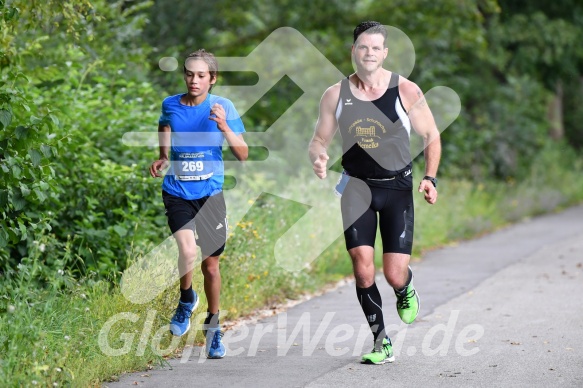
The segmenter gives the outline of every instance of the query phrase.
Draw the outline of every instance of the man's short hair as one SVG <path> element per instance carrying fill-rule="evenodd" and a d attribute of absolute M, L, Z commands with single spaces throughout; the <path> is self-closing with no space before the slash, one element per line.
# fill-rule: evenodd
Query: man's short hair
<path fill-rule="evenodd" d="M 387 31 L 385 27 L 381 23 L 374 21 L 365 21 L 357 25 L 353 32 L 354 38 L 354 44 L 358 38 L 362 33 L 373 34 L 377 33 L 382 35 L 384 40 L 386 41 L 387 35 Z"/>

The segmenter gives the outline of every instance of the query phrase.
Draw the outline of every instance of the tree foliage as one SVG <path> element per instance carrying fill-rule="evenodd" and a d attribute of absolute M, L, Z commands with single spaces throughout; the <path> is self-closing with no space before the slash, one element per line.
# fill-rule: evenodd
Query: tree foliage
<path fill-rule="evenodd" d="M 548 104 L 562 84 L 565 133 L 571 145 L 583 147 L 583 130 L 580 106 L 583 101 L 583 49 L 580 44 L 583 32 L 583 6 L 574 0 L 560 2 L 489 0 L 446 0 L 438 3 L 428 0 L 394 0 L 387 2 L 332 0 L 268 2 L 264 0 L 241 2 L 232 0 L 177 2 L 130 0 L 63 0 L 33 1 L 0 1 L 0 269 L 9 277 L 32 249 L 43 249 L 46 267 L 96 271 L 103 275 L 123 269 L 128 258 L 156 243 L 167 233 L 159 201 L 159 182 L 147 178 L 146 167 L 156 154 L 155 149 L 126 147 L 121 141 L 123 133 L 137 130 L 154 131 L 162 97 L 180 92 L 184 86 L 177 72 L 160 72 L 158 59 L 171 55 L 181 60 L 188 52 L 203 47 L 219 56 L 246 56 L 274 30 L 285 25 L 296 28 L 346 75 L 353 71 L 349 56 L 354 25 L 370 18 L 402 29 L 414 43 L 417 61 L 411 78 L 425 91 L 440 85 L 451 87 L 461 96 L 463 110 L 459 119 L 443 133 L 444 152 L 440 175 L 516 180 L 525 175 L 544 144 L 549 142 Z M 265 131 L 303 92 L 286 76 L 243 117 L 248 130 Z M 274 146 L 297 147 L 297 152 L 306 152 L 295 130 L 278 134 Z M 243 84 L 256 82 L 243 73 L 224 74 L 218 82 Z M 314 128 L 314 110 L 297 115 L 294 125 Z M 320 69 L 305 67 L 304 71 L 317 81 Z M 303 58 L 288 58 L 291 65 L 301 67 Z M 293 165 L 281 175 L 294 174 Z"/>
<path fill-rule="evenodd" d="M 163 223 L 157 208 L 150 205 L 156 200 L 157 188 L 146 180 L 144 162 L 150 159 L 149 155 L 139 154 L 121 143 L 122 133 L 151 126 L 155 116 L 153 104 L 158 94 L 146 80 L 145 57 L 148 51 L 137 38 L 146 18 L 141 10 L 149 4 L 144 2 L 122 10 L 123 2 L 96 1 L 92 2 L 64 1 L 46 2 L 42 5 L 16 1 L 3 6 L 2 83 L 0 115 L 2 128 L 0 142 L 2 151 L 0 189 L 0 200 L 2 204 L 0 239 L 0 259 L 7 275 L 35 244 L 42 246 L 47 267 L 64 266 L 85 272 L 90 269 L 106 274 L 124 267 L 133 241 L 161 238 L 161 232 L 154 227 Z"/>

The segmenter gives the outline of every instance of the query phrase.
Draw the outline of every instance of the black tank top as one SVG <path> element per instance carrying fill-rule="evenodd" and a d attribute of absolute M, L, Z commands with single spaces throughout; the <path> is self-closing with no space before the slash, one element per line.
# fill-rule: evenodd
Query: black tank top
<path fill-rule="evenodd" d="M 342 166 L 349 175 L 361 178 L 384 179 L 394 177 L 411 168 L 410 141 L 410 121 L 400 99 L 398 84 L 399 74 L 392 73 L 387 91 L 378 99 L 373 101 L 365 101 L 355 98 L 350 89 L 348 77 L 342 80 L 340 94 L 336 112 L 336 116 L 343 141 L 343 151 Z M 401 188 L 412 188 L 412 180 L 410 174 L 406 177 L 399 176 L 394 180 L 399 180 Z M 393 186 L 398 182 L 394 182 L 389 186 Z"/>

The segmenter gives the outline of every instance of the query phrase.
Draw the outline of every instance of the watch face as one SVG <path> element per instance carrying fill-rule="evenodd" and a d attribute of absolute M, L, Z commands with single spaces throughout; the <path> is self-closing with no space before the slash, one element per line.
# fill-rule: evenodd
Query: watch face
<path fill-rule="evenodd" d="M 428 180 L 435 186 L 433 187 L 437 187 L 437 178 L 433 178 L 433 177 L 426 176 L 425 178 L 424 176 L 424 180 Z"/>

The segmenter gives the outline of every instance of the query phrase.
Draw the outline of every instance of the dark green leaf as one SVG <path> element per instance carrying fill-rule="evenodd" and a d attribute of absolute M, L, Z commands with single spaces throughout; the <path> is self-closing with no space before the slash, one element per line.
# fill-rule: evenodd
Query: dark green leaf
<path fill-rule="evenodd" d="M 119 225 L 114 225 L 113 228 L 116 233 L 121 237 L 123 237 L 127 234 L 128 230 L 125 228 Z"/>
<path fill-rule="evenodd" d="M 3 248 L 7 246 L 8 241 L 8 235 L 3 228 L 1 229 L 0 230 L 0 248 Z"/>
<path fill-rule="evenodd" d="M 7 22 L 14 18 L 17 14 L 17 9 L 13 7 L 9 7 L 5 13 L 4 14 L 4 20 Z"/>
<path fill-rule="evenodd" d="M 19 238 L 15 228 L 13 227 L 15 226 L 9 226 L 5 231 L 7 232 L 10 242 L 14 244 L 18 242 L 19 240 Z"/>
<path fill-rule="evenodd" d="M 26 206 L 27 202 L 22 196 L 19 192 L 14 192 L 14 194 L 12 198 L 12 204 L 14 208 L 15 211 L 19 211 L 23 209 Z"/>
<path fill-rule="evenodd" d="M 21 192 L 23 197 L 27 197 L 30 193 L 30 190 L 27 185 L 21 182 L 19 185 Z"/>
<path fill-rule="evenodd" d="M 22 179 L 21 178 L 22 171 L 20 167 L 17 165 L 13 165 L 12 168 L 13 177 L 18 180 Z"/>
<path fill-rule="evenodd" d="M 0 208 L 5 208 L 8 202 L 8 191 L 6 190 L 0 190 Z"/>
<path fill-rule="evenodd" d="M 60 123 L 58 117 L 53 114 L 50 114 L 48 115 L 49 117 L 56 126 L 58 126 Z"/>
<path fill-rule="evenodd" d="M 20 221 L 18 221 L 18 224 L 21 237 L 21 241 L 25 240 L 27 237 L 27 229 L 25 225 Z"/>
<path fill-rule="evenodd" d="M 29 155 L 30 155 L 33 166 L 37 167 L 40 163 L 42 159 L 42 156 L 39 151 L 35 150 L 36 149 L 33 149 L 29 150 Z"/>
<path fill-rule="evenodd" d="M 29 78 L 23 73 L 19 73 L 21 72 L 17 73 L 16 78 L 16 79 L 20 79 L 19 78 L 24 80 L 28 82 L 29 80 Z"/>
<path fill-rule="evenodd" d="M 22 126 L 17 126 L 15 130 L 15 135 L 17 139 L 21 139 L 26 137 L 30 128 Z"/>
<path fill-rule="evenodd" d="M 36 188 L 33 190 L 37 197 L 39 201 L 44 202 L 47 198 L 47 197 L 42 191 L 37 188 Z"/>
<path fill-rule="evenodd" d="M 5 128 L 9 126 L 12 120 L 12 113 L 7 110 L 0 110 L 0 124 L 2 124 L 2 128 Z"/>
<path fill-rule="evenodd" d="M 44 144 L 42 145 L 41 146 L 41 151 L 45 157 L 50 158 L 52 155 L 51 150 L 53 149 L 49 146 Z"/>

